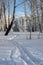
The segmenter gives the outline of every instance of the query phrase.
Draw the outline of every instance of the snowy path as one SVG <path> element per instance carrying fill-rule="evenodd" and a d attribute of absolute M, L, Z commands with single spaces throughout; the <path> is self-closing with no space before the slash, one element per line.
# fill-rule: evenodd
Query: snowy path
<path fill-rule="evenodd" d="M 18 35 L 19 39 L 15 37 L 18 37 L 15 35 L 11 36 L 13 35 L 10 35 L 6 37 L 2 36 L 4 37 L 0 36 L 0 65 L 7 65 L 6 63 L 7 61 L 8 65 L 42 65 L 43 65 L 43 39 L 36 39 L 28 40 L 24 39 L 24 37 L 20 39 L 21 35 L 20 38 Z M 15 40 L 15 38 L 16 38 L 16 39 Z"/>
<path fill-rule="evenodd" d="M 16 59 L 16 62 L 15 62 L 15 59 L 13 63 L 15 63 L 16 65 L 17 60 L 16 57 L 13 58 L 12 56 L 13 56 L 13 53 L 14 53 L 14 55 L 16 55 L 16 52 L 19 52 L 17 53 L 17 57 L 20 52 L 20 55 L 18 58 L 19 59 L 19 57 L 22 59 L 22 61 L 24 61 L 27 65 L 43 65 L 43 59 L 42 59 L 36 56 L 34 56 L 34 54 L 31 53 L 31 51 L 29 50 L 29 46 L 30 48 L 38 50 L 38 48 L 40 48 L 40 50 L 42 50 L 43 51 L 43 48 L 42 48 L 43 47 L 43 44 L 42 44 L 43 42 L 42 42 L 43 40 L 41 39 L 41 40 L 29 40 L 27 41 L 27 40 L 24 41 L 21 40 L 21 41 L 19 41 L 18 40 L 17 41 L 13 39 L 13 40 L 3 40 L 4 41 L 0 40 L 0 42 L 2 42 L 2 43 L 0 43 L 0 45 L 1 47 L 0 47 L 0 51 L 3 52 L 3 49 L 5 53 L 3 54 L 6 55 L 8 57 L 10 56 L 11 59 L 14 59 L 15 58 Z M 37 43 L 35 43 L 36 41 Z M 41 42 L 41 44 L 39 42 Z M 9 55 L 9 53 L 11 54 Z M 32 50 L 33 53 L 33 50 Z M 32 43 L 32 42 L 34 42 Z M 37 44 L 39 44 L 37 45 Z M 35 46 L 37 46 L 35 47 Z M 18 50 L 20 50 L 18 51 Z M 41 51 L 40 52 L 41 53 Z M 17 48 L 17 49 L 16 49 Z M 28 48 L 28 49 L 27 48 Z M 2 50 L 2 51 L 1 50 Z M 37 52 L 38 53 L 38 52 Z M 8 54 L 8 55 L 7 55 Z M 9 56 L 8 55 L 9 55 Z M 43 56 L 42 56 L 43 57 Z M 4 59 L 3 59 L 4 60 Z M 20 61 L 20 60 L 19 60 Z M 24 64 L 25 65 L 25 64 Z"/>

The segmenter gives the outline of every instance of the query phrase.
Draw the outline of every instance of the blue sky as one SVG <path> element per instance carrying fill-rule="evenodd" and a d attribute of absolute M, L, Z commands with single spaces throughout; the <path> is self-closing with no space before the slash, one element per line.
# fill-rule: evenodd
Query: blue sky
<path fill-rule="evenodd" d="M 19 5 L 16 9 L 16 15 L 20 15 L 17 13 L 22 12 L 23 12 L 23 6 L 20 7 Z M 13 0 L 10 7 L 10 11 L 12 15 L 13 12 Z M 19 0 L 16 0 L 16 4 L 17 6 L 20 2 L 17 1 Z"/>
<path fill-rule="evenodd" d="M 16 9 L 16 15 L 19 16 L 24 15 L 24 9 L 22 4 L 20 7 L 19 5 Z M 13 0 L 11 2 L 10 9 L 11 15 L 13 12 L 13 4 L 14 4 Z M 22 0 L 20 1 L 21 0 L 16 0 L 16 5 L 20 4 Z M 30 12 L 29 8 L 28 11 L 29 13 L 27 14 L 30 14 Z"/>

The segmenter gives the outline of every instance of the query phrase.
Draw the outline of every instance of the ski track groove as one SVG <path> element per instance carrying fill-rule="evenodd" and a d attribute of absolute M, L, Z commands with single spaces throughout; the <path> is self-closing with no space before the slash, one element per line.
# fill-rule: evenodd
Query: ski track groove
<path fill-rule="evenodd" d="M 25 53 L 21 46 L 16 42 L 14 45 L 16 45 L 20 51 L 21 55 L 22 53 L 21 57 L 27 64 L 32 65 L 36 65 L 29 57 L 27 54 L 28 53 Z M 28 58 L 27 59 L 27 57 L 28 57 Z"/>

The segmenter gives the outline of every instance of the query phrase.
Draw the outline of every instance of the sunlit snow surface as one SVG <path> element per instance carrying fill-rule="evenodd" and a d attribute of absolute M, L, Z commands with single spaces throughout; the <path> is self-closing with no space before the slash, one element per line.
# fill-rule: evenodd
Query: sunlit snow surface
<path fill-rule="evenodd" d="M 36 33 L 32 33 L 32 38 L 33 39 L 29 40 L 29 34 L 31 33 L 27 34 L 29 33 L 11 33 L 7 36 L 4 36 L 4 33 L 1 32 L 0 35 L 0 65 L 43 65 L 43 34 Z M 39 35 L 40 35 L 40 36 L 39 37 Z"/>

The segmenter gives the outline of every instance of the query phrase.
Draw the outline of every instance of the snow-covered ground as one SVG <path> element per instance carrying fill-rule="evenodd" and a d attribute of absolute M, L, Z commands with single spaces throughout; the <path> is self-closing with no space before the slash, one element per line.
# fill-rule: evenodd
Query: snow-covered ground
<path fill-rule="evenodd" d="M 0 35 L 0 65 L 43 65 L 43 32 L 42 34 L 40 33 L 39 35 L 39 32 L 32 33 L 32 39 L 31 40 L 29 39 L 30 35 L 29 34 L 31 33 L 25 33 L 27 32 L 23 33 L 9 33 L 9 35 L 8 36 L 4 36 L 4 33 L 1 32 Z"/>

